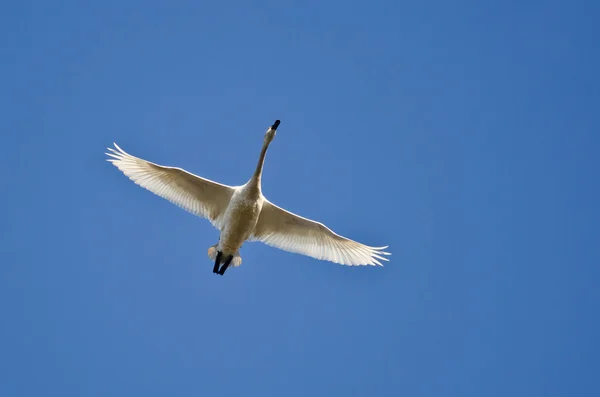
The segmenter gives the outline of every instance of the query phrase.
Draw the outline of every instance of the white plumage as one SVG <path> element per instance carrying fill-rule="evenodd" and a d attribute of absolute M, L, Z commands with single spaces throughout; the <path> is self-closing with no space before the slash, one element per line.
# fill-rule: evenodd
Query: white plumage
<path fill-rule="evenodd" d="M 138 158 L 127 153 L 114 143 L 116 149 L 108 148 L 111 153 L 105 153 L 112 158 L 107 160 L 112 163 L 135 183 L 148 190 L 197 216 L 207 219 L 216 227 L 220 229 L 222 217 L 236 188 L 217 183 L 190 173 L 180 168 L 163 166 Z"/>
<path fill-rule="evenodd" d="M 382 265 L 379 260 L 388 261 L 383 255 L 391 255 L 382 251 L 388 247 L 373 247 L 362 244 L 338 235 L 321 223 L 299 216 L 281 208 L 265 199 L 258 222 L 251 238 L 277 248 L 287 251 L 306 255 L 317 259 L 329 261 L 345 265 Z"/>
<path fill-rule="evenodd" d="M 242 186 L 229 186 L 194 175 L 180 168 L 162 166 L 128 154 L 115 143 L 115 149 L 109 147 L 108 160 L 135 183 L 197 216 L 207 219 L 222 233 L 219 243 L 209 249 L 209 255 L 213 260 L 216 255 L 214 273 L 223 274 L 229 263 L 240 264 L 239 250 L 245 241 L 260 241 L 266 244 L 283 250 L 345 265 L 382 265 L 381 261 L 387 261 L 386 256 L 391 254 L 383 251 L 388 246 L 378 247 L 368 246 L 338 235 L 321 223 L 297 215 L 283 209 L 270 202 L 262 195 L 261 186 L 262 169 L 267 149 L 274 137 L 279 123 L 279 119 L 267 131 L 256 170 L 250 180 Z M 220 272 L 216 269 L 221 263 L 225 263 Z"/>

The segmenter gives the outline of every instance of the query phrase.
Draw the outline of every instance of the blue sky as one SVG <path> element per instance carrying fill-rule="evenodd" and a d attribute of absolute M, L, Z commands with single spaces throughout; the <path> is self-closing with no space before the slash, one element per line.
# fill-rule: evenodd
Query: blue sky
<path fill-rule="evenodd" d="M 377 1 L 141 2 L 8 2 L 0 11 L 3 208 L 0 279 L 0 396 L 181 396 L 214 395 L 298 396 L 365 395 L 388 396 L 545 396 L 598 395 L 599 357 L 599 263 L 598 110 L 600 105 L 598 4 L 591 1 L 429 1 L 415 2 Z M 214 276 L 206 251 L 219 237 L 210 224 L 137 187 L 105 161 L 104 149 L 114 141 L 132 154 L 229 184 L 244 184 L 256 163 L 264 131 L 276 119 L 283 120 L 265 162 L 264 195 L 283 208 L 323 222 L 339 233 L 371 245 L 390 244 L 391 262 L 383 268 L 350 268 L 287 253 L 253 242 L 242 247 L 243 265 L 221 277 Z"/>

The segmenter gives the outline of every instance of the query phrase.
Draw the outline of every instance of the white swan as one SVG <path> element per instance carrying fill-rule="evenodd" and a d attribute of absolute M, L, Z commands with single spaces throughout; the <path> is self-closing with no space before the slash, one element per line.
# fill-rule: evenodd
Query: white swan
<path fill-rule="evenodd" d="M 391 254 L 381 250 L 388 248 L 367 246 L 338 235 L 321 223 L 296 215 L 277 206 L 266 199 L 261 192 L 261 177 L 266 152 L 276 133 L 281 120 L 277 120 L 266 132 L 263 145 L 255 172 L 247 183 L 241 186 L 228 186 L 192 174 L 180 168 L 161 166 L 133 156 L 125 152 L 115 143 L 115 149 L 109 148 L 109 161 L 137 184 L 196 215 L 207 219 L 221 232 L 219 242 L 208 249 L 208 256 L 215 261 L 213 272 L 223 275 L 229 265 L 239 266 L 242 261 L 238 251 L 245 241 L 259 241 L 283 250 L 345 265 L 382 265 L 381 261 L 389 261 L 383 256 Z"/>

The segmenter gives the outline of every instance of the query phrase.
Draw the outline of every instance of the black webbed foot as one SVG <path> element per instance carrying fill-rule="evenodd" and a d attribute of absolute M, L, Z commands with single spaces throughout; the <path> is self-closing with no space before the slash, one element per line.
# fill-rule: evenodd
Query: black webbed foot
<path fill-rule="evenodd" d="M 218 273 L 219 275 L 223 275 L 227 269 L 233 259 L 233 255 L 230 255 L 225 262 Z"/>
<path fill-rule="evenodd" d="M 219 271 L 220 260 L 222 255 L 222 253 L 221 251 L 217 251 L 217 254 L 215 259 L 215 263 L 213 269 L 213 273 L 218 273 Z"/>

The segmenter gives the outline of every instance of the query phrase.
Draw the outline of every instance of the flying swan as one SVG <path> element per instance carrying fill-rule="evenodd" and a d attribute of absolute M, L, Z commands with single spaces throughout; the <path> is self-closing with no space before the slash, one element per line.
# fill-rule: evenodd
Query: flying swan
<path fill-rule="evenodd" d="M 275 135 L 281 120 L 277 120 L 266 131 L 263 144 L 256 169 L 248 182 L 241 186 L 228 186 L 192 174 L 180 168 L 163 166 L 143 160 L 127 153 L 114 143 L 115 149 L 109 147 L 108 160 L 136 184 L 198 216 L 208 219 L 220 232 L 219 242 L 208 249 L 208 257 L 214 261 L 213 272 L 222 276 L 230 265 L 236 267 L 243 263 L 239 251 L 245 241 L 258 241 L 283 250 L 345 265 L 382 265 L 381 261 L 389 261 L 384 256 L 391 254 L 383 251 L 388 246 L 378 247 L 367 246 L 339 235 L 335 233 L 323 224 L 297 215 L 278 207 L 263 196 L 261 189 L 261 180 L 264 161 L 267 150 Z"/>

